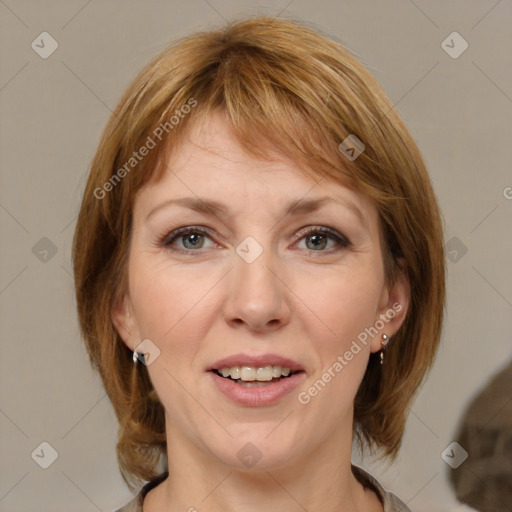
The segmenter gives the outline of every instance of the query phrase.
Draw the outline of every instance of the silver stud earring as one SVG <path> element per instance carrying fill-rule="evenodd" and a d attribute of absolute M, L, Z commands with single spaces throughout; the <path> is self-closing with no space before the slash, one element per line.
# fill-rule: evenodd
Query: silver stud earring
<path fill-rule="evenodd" d="M 133 355 L 133 362 L 136 364 L 137 363 L 139 354 L 134 350 Z"/>
<path fill-rule="evenodd" d="M 383 334 L 382 337 L 383 341 L 381 342 L 382 346 L 382 348 L 380 352 L 380 364 L 382 365 L 384 361 L 384 351 L 386 350 L 388 342 L 388 336 L 385 334 Z"/>

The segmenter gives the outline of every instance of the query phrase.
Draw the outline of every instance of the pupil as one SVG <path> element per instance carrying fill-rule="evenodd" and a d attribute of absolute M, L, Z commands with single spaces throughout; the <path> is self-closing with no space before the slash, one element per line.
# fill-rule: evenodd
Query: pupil
<path fill-rule="evenodd" d="M 191 239 L 192 241 L 192 246 L 195 247 L 200 244 L 197 243 L 202 235 L 198 234 L 190 234 L 183 238 L 186 240 L 184 241 L 189 242 Z M 185 243 L 185 246 L 187 246 L 187 243 Z"/>
<path fill-rule="evenodd" d="M 323 243 L 321 242 L 325 242 L 326 237 L 323 235 L 315 234 L 317 235 L 312 235 L 309 237 L 312 242 L 314 247 L 318 247 Z"/>

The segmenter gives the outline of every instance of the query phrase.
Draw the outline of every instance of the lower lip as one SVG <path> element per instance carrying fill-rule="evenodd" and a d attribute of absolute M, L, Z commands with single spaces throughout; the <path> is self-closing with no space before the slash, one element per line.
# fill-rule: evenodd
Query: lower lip
<path fill-rule="evenodd" d="M 277 403 L 284 397 L 289 394 L 298 386 L 305 376 L 305 372 L 298 372 L 289 377 L 280 379 L 280 380 L 264 386 L 248 387 L 236 383 L 231 379 L 222 377 L 211 371 L 209 373 L 218 388 L 224 395 L 237 404 L 250 407 L 260 407 L 273 405 Z"/>

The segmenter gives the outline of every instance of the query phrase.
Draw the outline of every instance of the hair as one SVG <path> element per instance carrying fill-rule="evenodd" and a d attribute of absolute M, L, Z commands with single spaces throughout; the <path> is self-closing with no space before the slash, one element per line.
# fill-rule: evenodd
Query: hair
<path fill-rule="evenodd" d="M 152 179 L 157 181 L 166 170 L 166 160 L 192 126 L 215 112 L 222 112 L 241 145 L 253 156 L 268 160 L 275 151 L 291 159 L 302 171 L 316 180 L 331 179 L 350 187 L 372 199 L 378 211 L 385 276 L 389 285 L 404 272 L 410 285 L 409 306 L 404 321 L 386 351 L 385 365 L 379 365 L 377 354 L 372 354 L 354 402 L 354 437 L 359 447 L 377 449 L 380 457 L 396 458 L 403 436 L 409 406 L 434 360 L 441 336 L 445 299 L 445 266 L 442 222 L 436 199 L 421 153 L 392 104 L 373 76 L 343 45 L 300 22 L 259 16 L 232 22 L 220 29 L 195 33 L 166 48 L 142 70 L 123 96 L 105 128 L 91 166 L 75 230 L 72 253 L 79 325 L 93 368 L 98 371 L 120 424 L 116 449 L 121 475 L 131 490 L 156 477 L 159 458 L 166 455 L 164 411 L 144 365 L 134 365 L 131 352 L 123 342 L 112 322 L 112 307 L 127 289 L 127 262 L 130 246 L 133 206 L 137 192 Z M 356 159 L 349 158 L 338 146 L 350 135 L 355 135 L 366 147 Z"/>

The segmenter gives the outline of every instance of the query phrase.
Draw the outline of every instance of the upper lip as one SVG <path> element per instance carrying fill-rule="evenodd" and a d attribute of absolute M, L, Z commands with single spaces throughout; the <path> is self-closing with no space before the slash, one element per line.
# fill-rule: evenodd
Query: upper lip
<path fill-rule="evenodd" d="M 253 356 L 243 353 L 239 353 L 220 359 L 208 367 L 206 371 L 219 370 L 223 368 L 229 368 L 235 366 L 248 366 L 258 368 L 268 366 L 280 366 L 284 368 L 288 368 L 292 371 L 303 371 L 304 369 L 300 363 L 289 358 L 281 356 L 277 354 L 265 354 Z"/>

